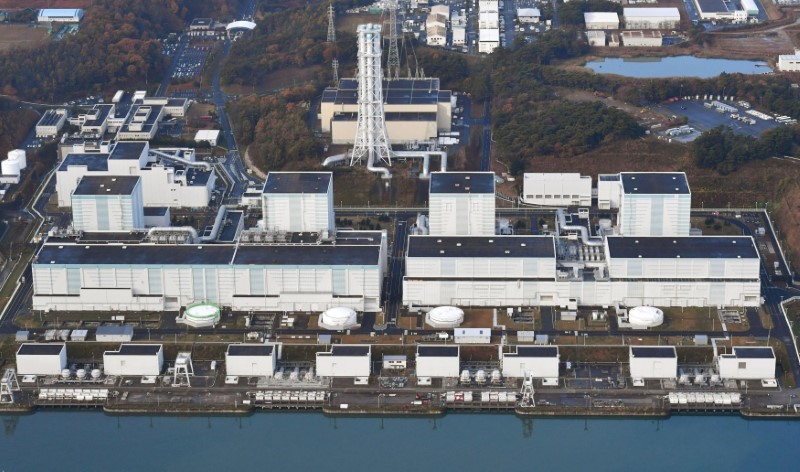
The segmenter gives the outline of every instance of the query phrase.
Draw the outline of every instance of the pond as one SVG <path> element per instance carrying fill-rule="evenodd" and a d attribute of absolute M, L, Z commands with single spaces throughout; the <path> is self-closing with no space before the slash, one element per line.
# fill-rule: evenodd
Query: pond
<path fill-rule="evenodd" d="M 646 78 L 689 77 L 706 78 L 714 77 L 724 72 L 729 73 L 756 74 L 771 72 L 772 70 L 765 62 L 759 61 L 710 58 L 700 58 L 692 56 L 675 56 L 671 57 L 603 58 L 586 63 L 585 66 L 598 73 L 605 74 L 615 74 L 629 77 Z"/>

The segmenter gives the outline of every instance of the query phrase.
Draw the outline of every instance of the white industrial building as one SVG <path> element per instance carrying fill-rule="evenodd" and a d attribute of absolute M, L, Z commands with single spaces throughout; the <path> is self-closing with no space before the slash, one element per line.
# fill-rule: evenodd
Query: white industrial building
<path fill-rule="evenodd" d="M 746 22 L 749 16 L 747 9 L 751 4 L 755 11 L 754 15 L 758 16 L 758 8 L 752 0 L 742 0 L 739 2 L 727 2 L 723 0 L 694 0 L 694 3 L 697 8 L 697 12 L 700 18 L 704 20 L 715 20 L 730 21 L 736 23 Z"/>
<path fill-rule="evenodd" d="M 716 360 L 719 374 L 722 379 L 747 380 L 771 380 L 776 378 L 776 358 L 772 347 L 746 347 L 734 346 L 732 354 L 722 354 L 718 355 Z"/>
<path fill-rule="evenodd" d="M 429 222 L 431 235 L 451 236 L 456 235 L 493 235 L 495 231 L 495 175 L 491 172 L 433 172 L 430 177 L 429 190 L 429 203 L 430 213 Z"/>
<path fill-rule="evenodd" d="M 638 380 L 653 379 L 673 379 L 677 377 L 677 368 L 678 360 L 676 350 L 674 346 L 631 346 L 629 349 L 629 361 L 631 378 Z"/>
<path fill-rule="evenodd" d="M 220 134 L 220 130 L 198 130 L 195 136 L 194 141 L 199 144 L 200 143 L 207 143 L 212 147 L 217 146 Z"/>
<path fill-rule="evenodd" d="M 578 173 L 525 173 L 523 181 L 523 203 L 534 205 L 566 207 L 571 206 L 582 206 L 587 207 L 591 206 L 592 192 L 592 178 L 588 176 L 582 176 Z"/>
<path fill-rule="evenodd" d="M 89 176 L 82 177 L 72 196 L 72 202 L 73 228 L 78 231 L 127 231 L 144 228 L 144 212 L 141 181 L 139 176 Z"/>
<path fill-rule="evenodd" d="M 184 117 L 189 108 L 190 104 L 189 100 L 185 98 L 171 97 L 144 97 L 140 99 L 142 105 L 149 106 L 157 105 L 163 107 L 163 111 L 164 115 L 179 118 Z"/>
<path fill-rule="evenodd" d="M 479 11 L 486 11 L 499 12 L 499 0 L 478 0 L 478 7 Z"/>
<path fill-rule="evenodd" d="M 439 78 L 408 78 L 406 79 L 384 80 L 382 93 L 387 133 L 391 144 L 399 145 L 414 141 L 423 141 L 436 138 L 439 132 L 449 132 L 451 128 L 454 97 L 449 90 L 441 90 Z M 320 120 L 321 130 L 326 133 L 331 133 L 331 144 L 354 144 L 356 134 L 358 107 L 357 99 L 358 81 L 353 78 L 340 79 L 338 87 L 329 87 L 323 92 L 320 110 Z"/>
<path fill-rule="evenodd" d="M 333 177 L 331 172 L 270 172 L 265 182 L 262 194 L 262 203 L 263 225 L 266 230 L 271 231 L 300 232 L 317 232 L 332 231 L 335 226 L 333 206 Z"/>
<path fill-rule="evenodd" d="M 661 47 L 663 44 L 663 37 L 660 31 L 649 30 L 647 31 L 622 31 L 620 35 L 623 46 L 632 47 Z"/>
<path fill-rule="evenodd" d="M 67 109 L 48 109 L 42 116 L 37 123 L 35 129 L 35 136 L 38 138 L 51 138 L 56 137 L 62 128 L 66 121 L 67 115 Z"/>
<path fill-rule="evenodd" d="M 418 345 L 416 352 L 416 376 L 426 378 L 455 378 L 459 376 L 460 372 L 460 347 L 457 345 Z"/>
<path fill-rule="evenodd" d="M 442 46 L 446 45 L 447 35 L 447 29 L 441 26 L 435 25 L 427 28 L 426 33 L 426 43 L 431 46 Z"/>
<path fill-rule="evenodd" d="M 500 47 L 500 31 L 496 28 L 491 29 L 479 29 L 479 40 L 478 49 L 479 53 L 491 54 L 496 49 Z"/>
<path fill-rule="evenodd" d="M 117 351 L 107 351 L 103 353 L 104 371 L 105 375 L 124 376 L 157 376 L 161 374 L 164 362 L 163 347 L 161 344 L 122 344 Z"/>
<path fill-rule="evenodd" d="M 598 208 L 603 209 L 619 208 L 617 225 L 619 233 L 628 236 L 688 236 L 690 231 L 691 192 L 685 173 L 679 172 L 642 172 L 638 173 L 625 172 L 618 174 L 607 174 L 598 176 Z"/>
<path fill-rule="evenodd" d="M 33 265 L 34 307 L 39 310 L 92 311 L 176 311 L 195 302 L 209 302 L 235 310 L 306 311 L 323 311 L 340 305 L 359 311 L 375 311 L 381 308 L 381 291 L 386 265 L 387 242 L 385 233 L 377 231 L 339 231 L 335 239 L 320 240 L 320 235 L 310 233 L 279 235 L 272 233 L 255 233 L 263 239 L 252 238 L 232 243 L 206 244 L 162 244 L 140 241 L 111 244 L 74 238 L 56 238 L 43 244 Z"/>
<path fill-rule="evenodd" d="M 122 326 L 108 325 L 97 327 L 96 332 L 96 341 L 101 342 L 130 342 L 133 338 L 134 331 L 132 326 L 124 325 Z"/>
<path fill-rule="evenodd" d="M 663 7 L 649 8 L 627 7 L 623 9 L 623 16 L 625 25 L 625 29 L 642 30 L 652 29 L 661 30 L 675 30 L 680 28 L 680 14 L 678 9 L 674 7 Z"/>
<path fill-rule="evenodd" d="M 539 23 L 541 18 L 541 11 L 537 8 L 517 8 L 517 17 L 520 24 L 526 24 Z"/>
<path fill-rule="evenodd" d="M 225 357 L 226 375 L 231 376 L 254 377 L 271 377 L 274 373 L 276 369 L 278 354 L 278 345 L 273 343 L 255 344 L 245 344 L 229 344 Z"/>
<path fill-rule="evenodd" d="M 491 339 L 491 329 L 487 328 L 455 328 L 453 336 L 454 342 L 457 344 L 489 344 Z"/>
<path fill-rule="evenodd" d="M 60 375 L 63 369 L 67 368 L 67 357 L 66 344 L 62 343 L 24 343 L 18 349 L 16 353 L 16 364 L 17 374 L 22 375 L 48 375 L 46 376 Z"/>
<path fill-rule="evenodd" d="M 84 12 L 83 9 L 41 9 L 38 14 L 37 19 L 38 23 L 77 23 L 81 21 L 84 16 Z"/>
<path fill-rule="evenodd" d="M 782 71 L 793 72 L 800 71 L 800 50 L 795 50 L 794 54 L 789 54 L 779 55 L 777 65 L 779 70 Z"/>
<path fill-rule="evenodd" d="M 515 352 L 502 353 L 502 373 L 504 377 L 516 378 L 533 376 L 531 377 L 536 378 L 557 379 L 559 375 L 560 356 L 558 346 L 517 346 Z"/>
<path fill-rule="evenodd" d="M 382 370 L 403 370 L 407 368 L 408 360 L 406 355 L 390 355 L 384 354 L 382 360 Z"/>
<path fill-rule="evenodd" d="M 619 29 L 619 15 L 615 12 L 584 12 L 584 18 L 587 31 L 588 30 L 615 30 Z"/>
<path fill-rule="evenodd" d="M 148 141 L 154 139 L 157 133 L 159 124 L 166 114 L 163 106 L 159 105 L 152 105 L 136 104 L 132 106 L 123 123 L 120 127 L 116 135 L 116 139 L 120 141 Z"/>
<path fill-rule="evenodd" d="M 478 17 L 478 25 L 479 29 L 495 29 L 499 28 L 499 13 L 495 11 L 480 11 Z"/>
<path fill-rule="evenodd" d="M 369 377 L 371 373 L 371 346 L 367 345 L 333 345 L 330 351 L 316 353 L 316 371 L 318 376 L 323 377 Z"/>
<path fill-rule="evenodd" d="M 587 39 L 589 46 L 596 47 L 602 47 L 606 46 L 606 32 L 602 31 L 591 30 L 586 32 Z"/>
<path fill-rule="evenodd" d="M 466 26 L 452 26 L 452 44 L 455 46 L 462 45 L 466 45 Z"/>
<path fill-rule="evenodd" d="M 179 207 L 202 208 L 207 206 L 213 193 L 216 176 L 212 166 L 205 162 L 197 162 L 194 149 L 174 148 L 151 149 L 146 141 L 140 142 L 118 142 L 112 145 L 103 144 L 97 149 L 90 150 L 75 146 L 76 150 L 65 155 L 56 172 L 56 188 L 59 207 L 70 207 L 72 202 L 72 195 L 82 178 L 86 176 L 140 176 L 143 201 L 144 207 Z"/>

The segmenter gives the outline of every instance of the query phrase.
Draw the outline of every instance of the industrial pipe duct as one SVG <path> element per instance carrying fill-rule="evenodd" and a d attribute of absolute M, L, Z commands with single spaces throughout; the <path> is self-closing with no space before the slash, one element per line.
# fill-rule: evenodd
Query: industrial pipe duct
<path fill-rule="evenodd" d="M 568 225 L 566 222 L 566 218 L 563 209 L 557 209 L 557 214 L 559 231 L 564 230 L 579 231 L 580 233 L 582 244 L 589 246 L 603 246 L 604 244 L 602 239 L 590 239 L 587 228 L 580 225 Z"/>

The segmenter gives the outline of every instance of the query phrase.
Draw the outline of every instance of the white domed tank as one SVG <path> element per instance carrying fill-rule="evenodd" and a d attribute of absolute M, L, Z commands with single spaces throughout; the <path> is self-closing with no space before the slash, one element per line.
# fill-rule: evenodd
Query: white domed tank
<path fill-rule="evenodd" d="M 311 367 L 305 374 L 305 380 L 310 382 L 315 380 L 315 372 L 313 367 Z"/>
<path fill-rule="evenodd" d="M 318 325 L 324 329 L 333 330 L 346 330 L 359 326 L 357 320 L 357 314 L 355 310 L 347 307 L 334 307 L 322 313 L 319 318 Z"/>
<path fill-rule="evenodd" d="M 96 380 L 100 378 L 102 374 L 101 370 L 99 369 L 93 369 L 91 372 L 91 377 Z"/>
<path fill-rule="evenodd" d="M 64 380 L 70 379 L 71 373 L 70 369 L 64 369 L 61 371 L 61 375 Z"/>
<path fill-rule="evenodd" d="M 87 374 L 85 369 L 78 369 L 76 372 L 76 377 L 78 380 L 82 380 L 86 378 L 86 374 Z"/>
<path fill-rule="evenodd" d="M 17 160 L 8 159 L 1 162 L 0 165 L 0 172 L 4 175 L 13 175 L 20 176 L 20 169 Z"/>
<path fill-rule="evenodd" d="M 26 169 L 27 165 L 26 152 L 21 149 L 14 149 L 16 150 L 9 151 L 7 155 L 9 160 L 16 160 L 20 169 L 22 170 Z"/>
<path fill-rule="evenodd" d="M 460 377 L 460 382 L 463 383 L 470 383 L 471 379 L 470 371 L 468 369 L 464 369 L 461 374 Z"/>
<path fill-rule="evenodd" d="M 487 380 L 487 376 L 485 371 L 481 369 L 476 372 L 476 374 L 475 379 L 477 384 L 485 384 Z"/>
<path fill-rule="evenodd" d="M 459 308 L 451 306 L 442 306 L 433 309 L 426 314 L 426 324 L 434 328 L 454 328 L 460 326 L 464 319 L 464 312 Z"/>
<path fill-rule="evenodd" d="M 492 372 L 491 377 L 491 382 L 494 383 L 500 383 L 502 380 L 502 375 L 500 370 L 495 368 Z"/>
<path fill-rule="evenodd" d="M 220 319 L 220 307 L 211 303 L 202 302 L 190 305 L 187 307 L 183 315 L 182 321 L 186 324 L 195 327 L 208 327 L 216 325 Z"/>
<path fill-rule="evenodd" d="M 656 327 L 662 325 L 664 320 L 664 315 L 663 311 L 655 307 L 647 306 L 638 306 L 629 311 L 628 318 L 630 324 L 637 328 L 645 328 Z"/>

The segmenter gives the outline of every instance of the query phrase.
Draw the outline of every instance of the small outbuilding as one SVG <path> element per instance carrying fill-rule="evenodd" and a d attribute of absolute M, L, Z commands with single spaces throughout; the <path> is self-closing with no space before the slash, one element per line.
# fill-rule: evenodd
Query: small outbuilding
<path fill-rule="evenodd" d="M 274 373 L 276 368 L 278 353 L 275 344 L 268 343 L 260 344 L 241 344 L 229 344 L 225 357 L 226 367 L 226 375 L 231 376 L 254 377 L 271 377 Z"/>
<path fill-rule="evenodd" d="M 516 352 L 502 354 L 502 372 L 504 377 L 516 378 L 531 375 L 535 378 L 540 378 L 557 379 L 559 375 L 560 356 L 558 346 L 517 346 Z"/>
<path fill-rule="evenodd" d="M 458 328 L 454 330 L 454 339 L 457 344 L 489 344 L 491 340 L 491 329 L 487 328 Z"/>
<path fill-rule="evenodd" d="M 674 346 L 631 346 L 629 350 L 629 360 L 631 377 L 634 379 L 673 379 L 677 377 L 677 353 Z"/>
<path fill-rule="evenodd" d="M 416 373 L 417 377 L 455 378 L 459 376 L 460 370 L 460 347 L 456 345 L 418 345 L 416 353 Z"/>
<path fill-rule="evenodd" d="M 67 355 L 65 343 L 25 343 L 20 346 L 17 351 L 16 356 L 17 374 L 22 375 L 60 375 L 63 369 L 67 368 Z"/>
<path fill-rule="evenodd" d="M 717 358 L 717 362 L 719 374 L 722 379 L 748 380 L 755 379 L 768 380 L 775 379 L 776 365 L 776 358 L 772 347 L 733 347 L 733 354 L 720 354 Z"/>
<path fill-rule="evenodd" d="M 382 361 L 382 370 L 403 370 L 407 368 L 407 355 L 388 355 L 384 354 Z"/>
<path fill-rule="evenodd" d="M 220 130 L 197 130 L 194 140 L 197 143 L 208 143 L 211 147 L 217 146 L 219 139 L 220 134 Z"/>
<path fill-rule="evenodd" d="M 96 329 L 96 340 L 99 342 L 130 342 L 133 338 L 134 331 L 132 326 L 113 326 L 110 325 L 106 326 L 101 326 Z"/>
<path fill-rule="evenodd" d="M 316 367 L 317 375 L 321 377 L 368 377 L 371 372 L 371 346 L 355 345 L 333 345 L 330 351 L 316 353 Z"/>
<path fill-rule="evenodd" d="M 126 376 L 157 376 L 162 372 L 164 363 L 163 348 L 162 344 L 122 344 L 117 351 L 107 351 L 103 353 L 104 371 L 105 375 Z"/>

